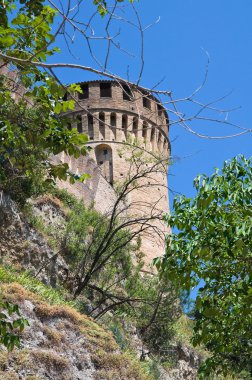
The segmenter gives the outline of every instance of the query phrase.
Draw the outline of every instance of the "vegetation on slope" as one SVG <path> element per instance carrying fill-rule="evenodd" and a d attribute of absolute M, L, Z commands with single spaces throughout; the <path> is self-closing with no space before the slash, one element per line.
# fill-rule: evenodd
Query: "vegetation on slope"
<path fill-rule="evenodd" d="M 43 371 L 55 376 L 55 379 L 70 380 L 72 372 L 69 356 L 68 337 L 69 329 L 74 335 L 77 331 L 76 341 L 82 342 L 76 349 L 75 355 L 78 355 L 81 346 L 85 347 L 91 357 L 94 368 L 94 378 L 103 379 L 125 378 L 143 380 L 151 379 L 137 361 L 129 353 L 121 354 L 111 332 L 107 331 L 90 318 L 80 313 L 66 302 L 61 294 L 24 274 L 16 278 L 19 283 L 15 282 L 15 274 L 13 270 L 1 268 L 0 272 L 1 292 L 4 298 L 8 301 L 19 305 L 23 313 L 30 322 L 30 327 L 26 328 L 22 335 L 22 344 L 23 348 L 12 352 L 2 351 L 0 357 L 0 374 L 14 380 L 18 377 L 18 373 L 43 373 Z M 46 338 L 39 346 L 36 336 L 32 337 L 36 343 L 32 346 L 31 339 L 37 319 L 43 322 L 41 326 L 37 324 L 37 329 L 41 329 Z M 27 375 L 25 379 L 40 379 L 40 377 Z M 31 311 L 31 303 L 36 316 L 36 320 Z M 64 368 L 64 375 L 60 372 Z M 52 297 L 47 297 L 50 292 Z"/>
<path fill-rule="evenodd" d="M 27 238 L 34 238 L 34 231 L 31 226 L 36 226 L 42 233 L 41 239 L 35 238 L 40 246 L 43 240 L 48 240 L 55 252 L 60 252 L 68 264 L 69 276 L 62 282 L 57 281 L 57 289 L 45 286 L 33 276 L 46 269 L 46 265 L 50 265 L 50 260 L 44 256 L 45 260 L 38 257 L 35 266 L 30 273 L 24 272 L 24 268 L 19 264 L 18 268 L 10 267 L 2 268 L 0 272 L 0 281 L 4 283 L 12 283 L 17 281 L 27 290 L 42 297 L 49 304 L 73 307 L 83 314 L 88 314 L 98 319 L 111 330 L 121 350 L 125 352 L 126 357 L 134 357 L 135 361 L 145 374 L 155 379 L 159 379 L 159 370 L 156 361 L 167 361 L 169 356 L 170 339 L 173 335 L 172 323 L 179 310 L 179 306 L 174 301 L 174 295 L 170 294 L 159 282 L 157 277 L 146 274 L 144 278 L 140 271 L 142 264 L 133 265 L 130 249 L 117 252 L 117 260 L 112 260 L 100 270 L 87 288 L 76 299 L 73 287 L 75 269 L 82 258 L 80 247 L 85 252 L 85 236 L 92 227 L 92 223 L 97 223 L 100 218 L 104 222 L 104 218 L 93 210 L 87 208 L 75 198 L 64 191 L 55 189 L 53 195 L 47 194 L 39 198 L 36 205 L 36 199 L 33 208 L 28 204 L 23 209 L 30 222 L 30 228 L 22 215 L 22 219 L 26 224 L 21 229 L 31 228 L 31 234 Z M 42 215 L 35 214 L 34 210 L 46 204 L 57 209 L 61 226 L 57 222 L 55 226 L 51 223 L 47 224 Z M 5 258 L 5 263 L 16 262 L 15 255 L 15 246 L 12 245 L 12 255 Z M 76 230 L 78 234 L 82 228 L 83 245 L 79 247 L 78 240 L 73 237 Z M 20 236 L 16 241 L 17 246 L 31 251 L 29 244 L 24 245 Z M 69 224 L 71 228 L 71 245 L 66 245 L 65 234 L 69 234 Z M 138 338 L 137 346 L 131 341 L 136 331 L 142 340 Z M 8 233 L 4 237 L 6 254 L 8 255 Z M 51 313 L 49 309 L 45 307 L 45 315 Z M 36 248 L 36 255 L 42 254 L 44 247 L 40 253 Z M 93 348 L 99 354 L 98 346 Z M 135 330 L 134 334 L 129 333 L 131 329 Z M 90 325 L 90 334 L 92 334 L 92 325 Z M 120 328 L 123 334 L 117 333 Z M 137 360 L 141 354 L 141 361 Z M 42 279 L 47 280 L 44 274 Z M 146 360 L 147 356 L 153 359 Z M 17 302 L 13 297 L 12 302 Z M 29 331 L 29 326 L 24 333 Z"/>
<path fill-rule="evenodd" d="M 75 286 L 78 281 L 80 264 L 83 271 L 89 270 L 89 264 L 93 262 L 92 249 L 93 245 L 95 254 L 96 248 L 103 239 L 103 233 L 106 233 L 106 219 L 91 208 L 86 208 L 83 203 L 64 191 L 56 189 L 52 192 L 58 199 L 56 203 L 62 202 L 60 207 L 64 209 L 66 217 L 64 225 L 59 228 L 45 223 L 41 217 L 32 215 L 30 210 L 28 214 L 31 222 L 41 230 L 54 247 L 56 242 L 51 241 L 52 237 L 57 240 L 57 249 L 68 263 L 69 269 L 69 274 L 62 286 L 74 300 L 80 310 L 97 319 L 104 319 L 108 313 L 116 318 L 121 317 L 134 325 L 148 348 L 148 354 L 157 355 L 164 360 L 166 360 L 171 340 L 174 335 L 173 328 L 173 323 L 181 313 L 181 309 L 178 299 L 178 293 L 174 291 L 173 286 L 164 283 L 155 275 L 141 272 L 143 265 L 142 259 L 134 264 L 133 259 L 133 254 L 136 250 L 136 246 L 128 245 L 117 249 L 109 261 L 100 268 L 90 280 L 77 298 L 75 296 Z M 89 232 L 99 225 L 99 234 L 93 235 Z M 45 199 L 55 202 L 55 198 L 51 198 L 47 195 Z M 122 232 L 127 236 L 127 230 Z M 142 356 L 143 361 L 145 356 L 143 351 Z M 38 202 L 45 202 L 42 198 Z"/>

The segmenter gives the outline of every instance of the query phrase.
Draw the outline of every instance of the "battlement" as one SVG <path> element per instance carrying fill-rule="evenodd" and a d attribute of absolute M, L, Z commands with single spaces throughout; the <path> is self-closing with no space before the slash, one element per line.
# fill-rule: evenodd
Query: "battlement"
<path fill-rule="evenodd" d="M 93 81 L 79 83 L 82 89 L 83 93 L 77 94 L 78 100 L 76 103 L 75 111 L 71 113 L 72 121 L 71 126 L 77 128 L 80 133 L 86 133 L 89 137 L 90 141 L 110 141 L 125 142 L 127 138 L 135 139 L 148 150 L 154 152 L 169 155 L 170 147 L 168 138 L 169 126 L 169 121 L 166 111 L 158 99 L 136 86 L 131 88 L 126 84 L 114 81 Z"/>

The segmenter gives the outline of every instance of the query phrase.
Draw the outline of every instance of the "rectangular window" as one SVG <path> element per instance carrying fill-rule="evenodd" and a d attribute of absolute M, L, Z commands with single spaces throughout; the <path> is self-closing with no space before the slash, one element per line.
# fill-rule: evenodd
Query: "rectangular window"
<path fill-rule="evenodd" d="M 104 83 L 100 83 L 100 97 L 112 97 L 111 84 L 112 83 L 108 83 L 102 82 Z"/>
<path fill-rule="evenodd" d="M 82 84 L 80 85 L 82 92 L 83 93 L 78 93 L 79 100 L 80 99 L 85 99 L 89 98 L 89 88 L 88 84 Z"/>
<path fill-rule="evenodd" d="M 128 85 L 124 84 L 123 86 L 122 84 L 123 94 L 123 100 L 131 101 L 132 99 L 132 94 L 130 89 Z"/>
<path fill-rule="evenodd" d="M 151 102 L 149 98 L 145 96 L 143 98 L 143 106 L 146 108 L 151 109 Z"/>

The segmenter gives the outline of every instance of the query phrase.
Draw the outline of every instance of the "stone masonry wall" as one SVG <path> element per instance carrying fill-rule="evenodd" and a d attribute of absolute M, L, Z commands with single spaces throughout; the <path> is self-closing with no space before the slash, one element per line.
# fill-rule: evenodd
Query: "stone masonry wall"
<path fill-rule="evenodd" d="M 130 89 L 119 83 L 108 81 L 81 82 L 85 88 L 84 95 L 80 94 L 74 111 L 68 114 L 70 122 L 69 128 L 77 128 L 80 133 L 86 133 L 89 137 L 89 144 L 92 148 L 88 157 L 84 157 L 77 160 L 62 155 L 56 159 L 68 163 L 71 171 L 76 174 L 90 173 L 92 177 L 83 184 L 77 183 L 72 186 L 65 182 L 61 182 L 60 186 L 66 188 L 80 198 L 87 204 L 94 203 L 94 208 L 103 213 L 110 209 L 115 199 L 114 185 L 124 181 L 129 174 L 130 170 L 134 171 L 129 161 L 132 150 L 132 145 L 137 145 L 139 149 L 146 152 L 146 165 L 152 165 L 148 163 L 153 155 L 161 160 L 170 157 L 170 146 L 168 136 L 168 118 L 165 110 L 158 100 L 144 92 L 141 88 L 135 87 Z M 146 215 L 147 212 L 151 212 L 151 204 L 158 210 L 169 213 L 167 182 L 167 174 L 165 170 L 162 172 L 152 173 L 151 178 L 145 179 L 144 186 L 139 190 L 135 190 L 127 201 L 133 205 L 129 212 L 133 215 Z M 146 233 L 142 238 L 141 250 L 144 252 L 146 265 L 150 263 L 152 259 L 164 253 L 164 237 L 159 234 Z M 163 222 L 157 221 L 153 226 L 165 233 L 167 229 Z M 108 96 L 101 95 L 101 87 L 104 83 L 109 89 Z M 124 100 L 125 90 L 130 97 Z"/>

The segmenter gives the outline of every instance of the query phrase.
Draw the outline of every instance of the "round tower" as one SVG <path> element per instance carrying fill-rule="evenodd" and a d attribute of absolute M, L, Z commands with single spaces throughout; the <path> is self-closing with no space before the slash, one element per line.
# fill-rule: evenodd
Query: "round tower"
<path fill-rule="evenodd" d="M 71 127 L 76 127 L 79 132 L 88 134 L 90 146 L 94 149 L 89 154 L 95 161 L 103 177 L 112 187 L 117 183 L 124 180 L 129 173 L 130 167 L 129 160 L 132 150 L 131 146 L 136 146 L 148 155 L 157 156 L 165 159 L 170 156 L 170 146 L 168 137 L 169 125 L 167 113 L 158 99 L 138 86 L 130 87 L 125 83 L 106 80 L 97 80 L 79 83 L 83 92 L 77 95 L 78 99 L 74 111 L 70 113 Z M 158 171 L 151 174 L 151 181 L 145 177 L 145 186 L 133 193 L 130 201 L 136 205 L 135 210 L 136 215 L 143 212 L 143 206 L 139 207 L 139 204 L 147 200 L 164 212 L 169 212 L 166 169 L 162 172 Z M 145 255 L 147 263 L 164 252 L 164 243 L 143 235 L 141 249 Z M 149 165 L 148 158 L 145 166 Z"/>

